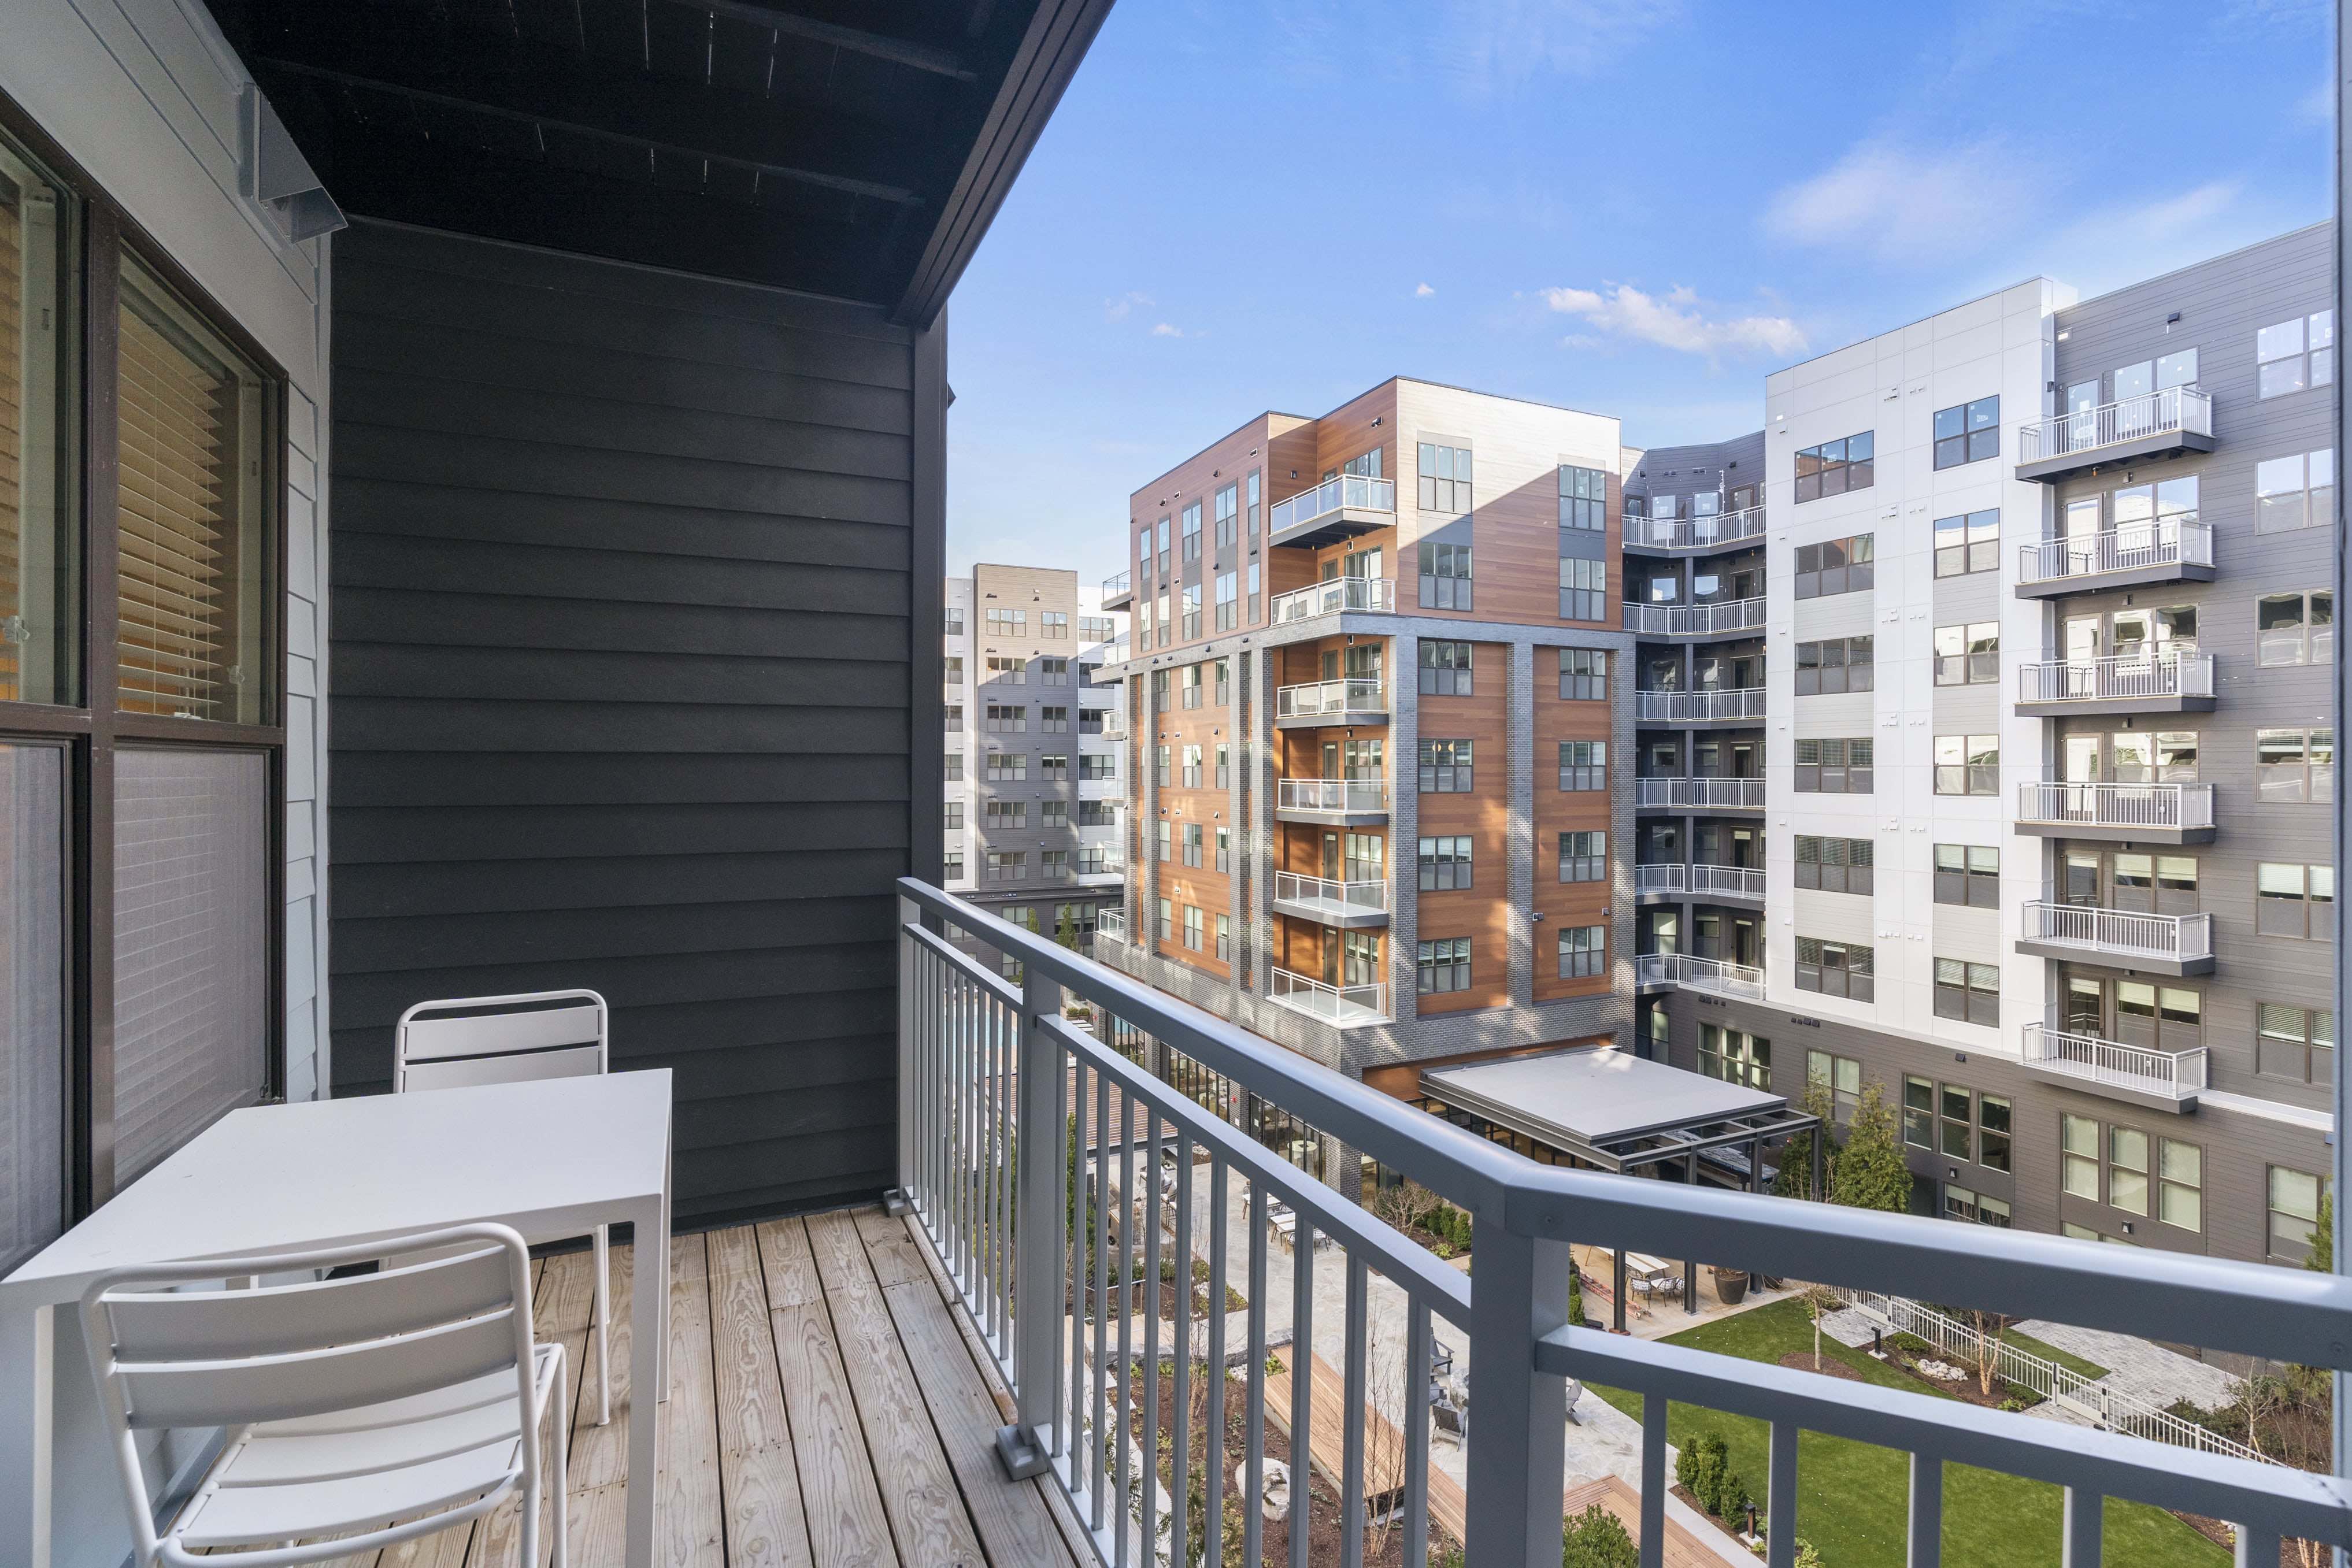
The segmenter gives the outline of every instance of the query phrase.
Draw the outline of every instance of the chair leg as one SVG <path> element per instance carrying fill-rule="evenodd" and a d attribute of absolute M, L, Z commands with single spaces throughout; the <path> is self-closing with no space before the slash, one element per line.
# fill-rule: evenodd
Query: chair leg
<path fill-rule="evenodd" d="M 554 1452 L 552 1516 L 552 1568 L 568 1568 L 568 1435 L 571 1423 L 570 1402 L 568 1396 L 568 1368 L 559 1362 L 552 1422 Z"/>
<path fill-rule="evenodd" d="M 609 1346 L 609 1228 L 599 1225 L 594 1233 L 594 1271 L 593 1313 L 597 1347 L 597 1366 L 600 1399 L 598 1426 L 609 1424 L 611 1413 L 610 1389 L 611 1367 Z"/>

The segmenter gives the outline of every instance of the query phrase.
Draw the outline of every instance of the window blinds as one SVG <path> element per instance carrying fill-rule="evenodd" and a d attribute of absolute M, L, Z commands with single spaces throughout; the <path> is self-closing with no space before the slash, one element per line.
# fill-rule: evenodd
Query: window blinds
<path fill-rule="evenodd" d="M 26 346 L 22 329 L 26 287 L 26 228 L 22 188 L 0 172 L 0 620 L 16 616 L 22 595 L 23 490 L 25 475 Z M 19 641 L 12 625 L 0 627 L 0 699 L 24 700 Z"/>
<path fill-rule="evenodd" d="M 64 936 L 58 915 L 63 904 L 65 752 L 60 747 L 0 744 L 0 1276 L 58 1235 L 63 1216 L 65 1053 Z"/>

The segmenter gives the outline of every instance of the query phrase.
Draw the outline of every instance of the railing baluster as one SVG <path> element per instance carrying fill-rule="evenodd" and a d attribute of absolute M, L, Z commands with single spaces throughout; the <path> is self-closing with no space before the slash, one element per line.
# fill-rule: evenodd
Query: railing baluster
<path fill-rule="evenodd" d="M 1092 1307 L 1093 1383 L 1091 1406 L 1093 1419 L 1091 1439 L 1088 1446 L 1090 1518 L 1091 1527 L 1098 1531 L 1105 1526 L 1108 1445 L 1107 1417 L 1109 1264 L 1108 1233 L 1109 1204 L 1108 1181 L 1109 1164 L 1105 1141 L 1108 1121 L 1110 1080 L 1106 1074 L 1096 1075 L 1096 1100 L 1091 1129 L 1094 1157 L 1092 1162 L 1094 1294 Z"/>
<path fill-rule="evenodd" d="M 1069 1490 L 1076 1494 L 1083 1484 L 1087 1447 L 1085 1429 L 1086 1356 L 1084 1335 L 1089 1273 L 1087 1210 L 1089 1187 L 1086 1165 L 1083 1119 L 1090 1068 L 1080 1059 L 1076 1064 L 1064 1135 L 1066 1191 L 1063 1218 L 1068 1257 L 1069 1346 L 1066 1359 L 1067 1427 L 1064 1445 L 1070 1471 Z"/>
<path fill-rule="evenodd" d="M 1131 1305 L 1134 1290 L 1132 1233 L 1135 1218 L 1139 1208 L 1136 1195 L 1132 1117 L 1133 1104 L 1122 1087 L 1118 1096 L 1118 1126 L 1120 1140 L 1119 1226 L 1117 1265 L 1118 1282 L 1118 1350 L 1117 1370 L 1118 1396 L 1113 1427 L 1117 1441 L 1115 1497 L 1117 1519 L 1115 1558 L 1117 1568 L 1126 1568 L 1129 1553 L 1129 1506 L 1132 1437 L 1133 1374 L 1134 1368 Z"/>
<path fill-rule="evenodd" d="M 2102 1561 L 2104 1496 L 2069 1486 L 2064 1492 L 2062 1534 L 2062 1568 L 2099 1568 Z"/>
<path fill-rule="evenodd" d="M 1798 1470 L 1799 1428 L 1790 1421 L 1775 1421 L 1770 1425 L 1767 1509 L 1769 1521 L 1767 1559 L 1768 1568 L 1795 1568 L 1798 1533 Z"/>
<path fill-rule="evenodd" d="M 1343 1387 L 1346 1403 L 1342 1419 L 1342 1563 L 1351 1568 L 1362 1563 L 1366 1527 L 1365 1490 L 1365 1446 L 1368 1343 L 1368 1270 L 1365 1259 L 1352 1247 L 1348 1254 Z"/>
<path fill-rule="evenodd" d="M 2282 1541 L 2278 1533 L 2242 1526 L 2235 1526 L 2236 1540 L 2233 1555 L 2234 1568 L 2274 1568 L 2279 1562 Z"/>
<path fill-rule="evenodd" d="M 1663 1568 L 1665 1534 L 1666 1463 L 1669 1403 L 1664 1396 L 1650 1392 L 1643 1399 L 1639 1544 L 1640 1568 Z"/>
<path fill-rule="evenodd" d="M 1003 1221 L 1010 1173 L 1004 1141 L 1004 1094 L 1008 1039 L 1015 1019 L 1000 1002 L 990 1006 L 985 1085 L 987 1206 L 984 1226 L 986 1242 L 988 1326 L 1002 1355 L 1011 1351 L 1005 1321 L 1006 1227 Z"/>
<path fill-rule="evenodd" d="M 1213 1154 L 1211 1171 L 1207 1342 L 1202 1481 L 1203 1494 L 1203 1550 L 1211 1563 L 1222 1563 L 1224 1507 L 1224 1459 L 1226 1456 L 1226 1298 L 1229 1281 L 1228 1246 L 1229 1165 L 1223 1155 Z"/>
<path fill-rule="evenodd" d="M 1299 1208 L 1294 1230 L 1293 1335 L 1290 1358 L 1292 1401 L 1289 1442 L 1292 1500 L 1288 1532 L 1290 1568 L 1309 1568 L 1311 1463 L 1311 1420 L 1314 1356 L 1313 1324 L 1315 1228 L 1307 1210 Z"/>
<path fill-rule="evenodd" d="M 1262 1182 L 1250 1182 L 1247 1226 L 1248 1270 L 1247 1345 L 1249 1363 L 1246 1375 L 1244 1513 L 1244 1563 L 1254 1568 L 1262 1562 L 1265 1406 L 1266 1319 L 1265 1301 L 1268 1274 L 1267 1233 L 1269 1228 L 1266 1188 Z"/>
<path fill-rule="evenodd" d="M 1150 1220 L 1146 1231 L 1144 1280 L 1145 1327 L 1144 1413 L 1142 1421 L 1144 1479 L 1141 1490 L 1140 1540 L 1147 1554 L 1157 1550 L 1158 1450 L 1160 1418 L 1160 1280 L 1162 1260 L 1160 1174 L 1160 1115 L 1155 1105 L 1147 1115 L 1147 1145 L 1150 1176 L 1147 1185 Z"/>
<path fill-rule="evenodd" d="M 1943 1461 L 1932 1454 L 1915 1452 L 1910 1455 L 1906 1568 L 1939 1568 L 1942 1520 Z"/>
<path fill-rule="evenodd" d="M 1177 1138 L 1176 1236 L 1172 1300 L 1174 1304 L 1172 1400 L 1173 1404 L 1171 1498 L 1171 1554 L 1176 1563 L 1189 1563 L 1191 1450 L 1192 1312 L 1192 1149 L 1190 1135 L 1180 1131 Z"/>
<path fill-rule="evenodd" d="M 1403 1432 L 1404 1536 L 1402 1561 L 1410 1568 L 1423 1568 L 1428 1560 L 1428 1476 L 1430 1460 L 1431 1389 L 1433 1379 L 1433 1336 L 1429 1308 L 1416 1299 L 1409 1304 L 1403 1395 L 1400 1406 Z"/>

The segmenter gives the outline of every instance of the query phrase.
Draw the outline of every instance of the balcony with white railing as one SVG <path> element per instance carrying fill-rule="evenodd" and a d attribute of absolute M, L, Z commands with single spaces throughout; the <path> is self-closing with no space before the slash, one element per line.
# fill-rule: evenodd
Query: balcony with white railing
<path fill-rule="evenodd" d="M 2047 957 L 2077 959 L 2177 976 L 2208 974 L 2214 967 L 2210 914 L 2168 915 L 2126 911 L 2036 899 L 2024 903 L 2018 942 L 2019 951 Z"/>
<path fill-rule="evenodd" d="M 1761 1000 L 1765 997 L 1766 977 L 1764 968 L 1685 954 L 1646 954 L 1637 957 L 1636 977 L 1639 987 L 1653 988 L 1668 987 L 1744 999 Z"/>
<path fill-rule="evenodd" d="M 1096 925 L 1097 936 L 1124 946 L 1128 939 L 1124 909 L 1117 907 L 1106 906 L 1097 911 Z"/>
<path fill-rule="evenodd" d="M 1277 871 L 1273 878 L 1271 906 L 1275 912 L 1340 929 L 1361 929 L 1385 925 L 1389 919 L 1389 883 L 1383 880 L 1339 880 Z"/>
<path fill-rule="evenodd" d="M 1385 817 L 1389 810 L 1388 785 L 1384 779 L 1285 779 L 1277 782 L 1276 815 L 1283 820 L 1350 821 L 1363 823 Z"/>
<path fill-rule="evenodd" d="M 1130 583 L 1130 569 L 1106 579 L 1101 583 L 1101 608 L 1106 612 L 1125 608 L 1133 602 Z"/>
<path fill-rule="evenodd" d="M 1636 691 L 1636 720 L 1642 723 L 1720 723 L 1763 719 L 1766 715 L 1766 688 L 1759 686 L 1689 691 Z"/>
<path fill-rule="evenodd" d="M 2210 842 L 2215 833 L 2214 788 L 2211 784 L 2052 781 L 2022 782 L 2019 787 L 2017 825 L 2021 831 L 2045 836 L 2065 836 L 2183 844 Z"/>
<path fill-rule="evenodd" d="M 1272 506 L 1269 521 L 1269 542 L 1276 547 L 1316 548 L 1395 524 L 1395 488 L 1393 481 L 1344 473 Z"/>
<path fill-rule="evenodd" d="M 2069 1032 L 2046 1022 L 2027 1023 L 2022 1032 L 2022 1058 L 2025 1067 L 2078 1086 L 2137 1103 L 2185 1112 L 2194 1108 L 2198 1096 L 2208 1085 L 2208 1058 L 2204 1047 L 2171 1051 L 2127 1044 L 2088 1034 Z"/>
<path fill-rule="evenodd" d="M 1659 518 L 1626 514 L 1620 519 L 1623 547 L 1634 550 L 1701 551 L 1721 549 L 1762 537 L 1765 530 L 1765 507 L 1756 507 L 1709 517 Z"/>
<path fill-rule="evenodd" d="M 2180 581 L 2212 581 L 2216 573 L 2211 527 L 2189 514 L 2021 546 L 2016 591 L 2020 598 L 2043 599 L 2124 587 Z"/>
<path fill-rule="evenodd" d="M 1695 810 L 1762 810 L 1766 804 L 1766 781 L 1760 779 L 1697 778 L 1651 778 L 1636 779 L 1636 809 Z"/>
<path fill-rule="evenodd" d="M 2051 483 L 2090 468 L 2126 461 L 2214 449 L 2211 394 L 2190 385 L 2172 387 L 2023 423 L 2017 428 L 2018 445 L 2016 478 Z"/>
<path fill-rule="evenodd" d="M 1383 983 L 1337 986 L 1278 967 L 1271 969 L 1267 998 L 1276 1003 L 1344 1029 L 1392 1022 L 1388 1011 L 1388 987 Z"/>
<path fill-rule="evenodd" d="M 1704 863 L 1660 862 L 1635 866 L 1635 892 L 1642 896 L 1669 895 L 1761 901 L 1766 897 L 1767 873 L 1763 869 Z"/>
<path fill-rule="evenodd" d="M 2351 1363 L 2352 1281 L 2338 1276 L 2032 1234 L 1540 1164 L 919 883 L 902 881 L 898 1196 L 908 1206 L 919 1279 L 936 1276 L 1004 1402 L 971 1401 L 1005 1467 L 1072 1506 L 1080 1562 L 1152 1563 L 1154 1542 L 1235 1530 L 1255 1562 L 1269 1428 L 1313 1433 L 1318 1471 L 1386 1451 L 1382 1479 L 1315 1489 L 1314 1521 L 1333 1520 L 1335 1568 L 1360 1568 L 1371 1557 L 1360 1503 L 1378 1494 L 1407 1563 L 1429 1561 L 1441 1525 L 1480 1568 L 1540 1568 L 1560 1558 L 1571 1380 L 1633 1392 L 1641 1413 L 1634 1519 L 1646 1566 L 1705 1552 L 1676 1529 L 1670 1495 L 1668 1402 L 1751 1418 L 1769 1430 L 1772 1460 L 1754 1475 L 1771 1540 L 1758 1562 L 1786 1568 L 1808 1521 L 1848 1501 L 1814 1476 L 1814 1432 L 1913 1454 L 1914 1484 L 1891 1527 L 1916 1563 L 1938 1560 L 1947 1461 L 2064 1488 L 2068 1568 L 2099 1568 L 2108 1497 L 2237 1521 L 2242 1562 L 2277 1563 L 2283 1537 L 2352 1543 L 2352 1511 L 2339 1481 L 2135 1422 L 2095 1432 L 2005 1410 L 1566 1322 L 1570 1243 L 1597 1239 L 1889 1299 L 1932 1301 L 2323 1368 Z M 1412 1180 L 1481 1219 L 1475 1275 L 1453 1268 L 1333 1187 L 1259 1139 L 1268 1112 Z M 1433 1445 L 1427 1404 L 1392 1393 L 1429 1387 L 1441 1333 L 1466 1361 L 1469 1420 L 1454 1463 Z M 1275 970 L 1277 1004 L 1333 1021 L 1386 1018 L 1381 988 L 1335 988 Z M 1214 1428 L 1240 1433 L 1209 1475 L 1182 1434 L 1204 1392 Z M 1023 967 L 1017 987 L 927 927 L 952 922 Z M 1245 1311 L 1198 1312 L 1195 1294 L 1121 1286 L 1199 1270 L 1210 1303 L 1241 1289 Z M 1639 961 L 1660 983 L 1708 985 L 1708 963 L 1669 954 Z M 1313 1355 L 1332 1370 L 1276 1384 L 1276 1351 L 1290 1367 Z M 2131 1085 L 2168 1080 L 2137 1063 L 2092 1063 Z M 1175 1389 L 1124 1371 L 1136 1354 L 1171 1370 Z M 2170 1083 L 2200 1081 L 2202 1064 L 2168 1057 Z M 1066 1001 L 1087 1004 L 1089 1024 L 1066 1019 Z M 2036 1041 L 2032 1060 L 2069 1060 Z"/>
<path fill-rule="evenodd" d="M 1276 691 L 1276 723 L 1287 727 L 1387 722 L 1388 706 L 1384 685 L 1376 677 L 1352 677 L 1284 686 Z"/>
<path fill-rule="evenodd" d="M 1623 628 L 1639 635 L 1677 637 L 1727 637 L 1762 630 L 1765 623 L 1765 599 L 1759 596 L 1740 600 L 1687 605 L 1639 604 L 1628 602 L 1623 607 Z"/>
<path fill-rule="evenodd" d="M 1276 626 L 1344 612 L 1387 612 L 1396 608 L 1392 579 L 1341 576 L 1276 596 L 1271 603 L 1272 623 Z"/>
<path fill-rule="evenodd" d="M 2192 650 L 2163 652 L 2089 659 L 2040 662 L 2019 666 L 2018 708 L 2023 714 L 2093 713 L 2125 714 L 2212 711 L 2215 705 L 2214 655 Z"/>

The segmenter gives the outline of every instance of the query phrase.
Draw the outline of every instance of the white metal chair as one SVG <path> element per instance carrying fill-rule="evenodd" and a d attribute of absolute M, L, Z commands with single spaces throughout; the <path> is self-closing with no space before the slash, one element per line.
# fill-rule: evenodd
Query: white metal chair
<path fill-rule="evenodd" d="M 562 1347 L 533 1339 L 529 1254 L 521 1237 L 504 1226 L 475 1224 L 368 1244 L 275 1257 L 127 1267 L 100 1275 L 81 1298 L 84 1334 L 135 1542 L 134 1568 L 272 1568 L 345 1558 L 478 1519 L 520 1490 L 522 1563 L 538 1568 L 541 1490 L 553 1478 L 552 1565 L 565 1568 L 568 1401 Z M 135 1436 L 142 1430 L 226 1427 L 226 1447 L 189 1498 L 159 1530 Z M 171 1286 L 232 1277 L 311 1271 L 422 1253 L 426 1260 L 391 1263 L 376 1272 L 247 1289 L 173 1290 Z M 543 1464 L 538 1427 L 553 1409 L 553 1464 Z"/>
<path fill-rule="evenodd" d="M 602 1074 L 609 1069 L 609 1012 L 603 996 L 593 990 L 572 989 L 421 1002 L 405 1010 L 396 1024 L 393 1092 L 399 1092 Z M 609 1291 L 609 1227 L 598 1226 L 593 1233 L 594 1261 L 593 1321 L 599 1390 L 598 1425 L 610 1420 Z"/>

